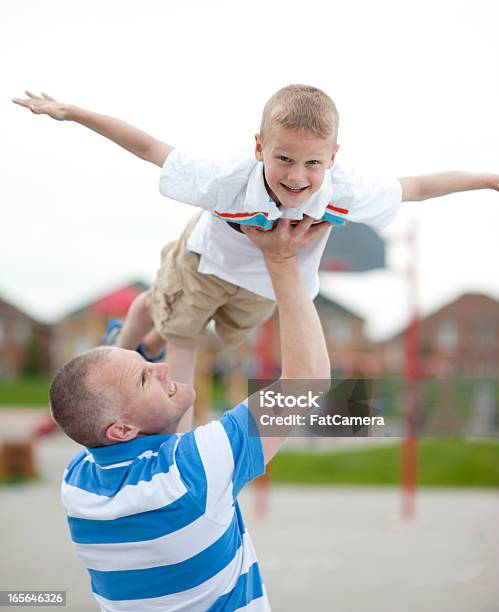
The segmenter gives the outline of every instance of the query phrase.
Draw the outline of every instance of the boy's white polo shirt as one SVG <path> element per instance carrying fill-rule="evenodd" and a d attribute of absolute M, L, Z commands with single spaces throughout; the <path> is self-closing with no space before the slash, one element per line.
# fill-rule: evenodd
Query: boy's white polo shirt
<path fill-rule="evenodd" d="M 267 228 L 279 218 L 302 219 L 304 214 L 327 221 L 339 227 L 349 221 L 365 223 L 378 230 L 383 228 L 395 217 L 401 202 L 401 186 L 396 178 L 369 178 L 345 172 L 335 164 L 332 169 L 327 171 L 320 189 L 300 207 L 294 209 L 277 207 L 266 191 L 262 163 L 249 156 L 240 156 L 225 160 L 196 159 L 184 151 L 174 148 L 164 163 L 160 178 L 160 192 L 167 197 L 203 208 L 207 211 L 198 221 L 187 243 L 187 249 L 200 254 L 199 272 L 211 274 L 270 299 L 276 299 L 260 250 L 243 234 L 232 228 L 227 221 Z M 312 297 L 317 295 L 319 288 L 318 270 L 320 262 L 330 231 L 300 250 L 296 257 L 305 286 Z"/>

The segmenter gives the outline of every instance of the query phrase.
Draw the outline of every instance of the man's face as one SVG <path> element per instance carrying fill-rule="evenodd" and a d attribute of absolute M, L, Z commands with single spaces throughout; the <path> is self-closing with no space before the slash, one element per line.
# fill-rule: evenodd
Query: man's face
<path fill-rule="evenodd" d="M 323 139 L 308 131 L 275 127 L 270 130 L 263 143 L 259 135 L 256 135 L 256 144 L 255 155 L 257 160 L 263 162 L 267 189 L 275 202 L 287 208 L 296 208 L 303 204 L 320 188 L 324 178 L 325 171 L 332 167 L 338 146 L 333 144 L 330 139 Z"/>
<path fill-rule="evenodd" d="M 92 374 L 92 383 L 107 388 L 111 387 L 118 395 L 121 401 L 121 421 L 127 425 L 138 430 L 137 435 L 147 434 L 174 433 L 180 420 L 195 398 L 195 392 L 192 385 L 177 382 L 170 379 L 168 375 L 168 365 L 164 363 L 148 363 L 137 352 L 113 347 L 109 358 L 98 371 Z"/>

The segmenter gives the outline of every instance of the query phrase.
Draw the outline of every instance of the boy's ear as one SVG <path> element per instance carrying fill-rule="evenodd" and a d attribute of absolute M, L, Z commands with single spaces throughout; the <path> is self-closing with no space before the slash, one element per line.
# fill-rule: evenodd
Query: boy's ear
<path fill-rule="evenodd" d="M 329 163 L 327 167 L 329 169 L 333 166 L 336 154 L 337 154 L 340 145 L 338 144 L 337 144 L 333 152 Z"/>
<path fill-rule="evenodd" d="M 131 440 L 136 438 L 140 430 L 136 427 L 125 424 L 123 421 L 118 420 L 109 425 L 106 431 L 105 435 L 108 440 L 114 442 L 122 442 Z"/>
<path fill-rule="evenodd" d="M 257 161 L 263 161 L 263 145 L 261 139 L 260 134 L 255 134 L 255 157 Z"/>

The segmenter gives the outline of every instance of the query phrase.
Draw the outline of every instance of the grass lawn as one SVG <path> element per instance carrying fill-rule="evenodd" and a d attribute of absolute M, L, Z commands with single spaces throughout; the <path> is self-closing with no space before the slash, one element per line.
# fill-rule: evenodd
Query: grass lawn
<path fill-rule="evenodd" d="M 398 485 L 400 481 L 400 463 L 401 449 L 400 445 L 357 450 L 345 450 L 329 453 L 279 453 L 272 462 L 270 474 L 273 483 L 323 485 Z M 476 441 L 452 439 L 419 440 L 418 447 L 418 484 L 425 486 L 438 486 L 499 487 L 499 442 L 482 440 Z"/>
<path fill-rule="evenodd" d="M 26 477 L 17 476 L 11 477 L 7 477 L 0 474 L 0 486 L 9 486 L 11 487 L 34 483 L 40 479 L 31 477 L 30 478 Z"/>
<path fill-rule="evenodd" d="M 8 380 L 0 380 L 0 410 L 2 406 L 29 406 L 45 408 L 48 406 L 48 392 L 50 381 L 50 377 L 37 377 L 33 378 Z"/>

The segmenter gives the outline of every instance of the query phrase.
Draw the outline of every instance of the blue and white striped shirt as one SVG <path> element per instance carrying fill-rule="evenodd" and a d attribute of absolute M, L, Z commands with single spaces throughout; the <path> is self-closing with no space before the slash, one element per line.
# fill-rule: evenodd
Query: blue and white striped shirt
<path fill-rule="evenodd" d="M 260 438 L 248 436 L 248 409 L 243 403 L 224 414 L 221 419 L 182 435 L 152 435 L 108 446 L 82 450 L 69 464 L 62 483 L 62 501 L 67 513 L 71 536 L 77 551 L 90 573 L 92 589 L 102 610 L 112 612 L 131 612 L 243 610 L 257 612 L 270 610 L 253 545 L 246 531 L 236 497 L 244 485 L 264 472 L 264 459 Z"/>

